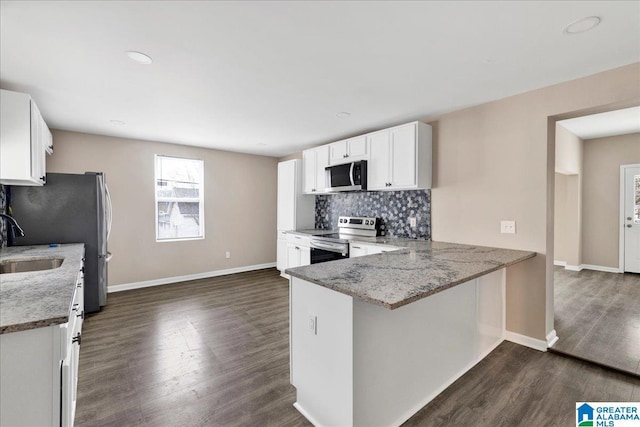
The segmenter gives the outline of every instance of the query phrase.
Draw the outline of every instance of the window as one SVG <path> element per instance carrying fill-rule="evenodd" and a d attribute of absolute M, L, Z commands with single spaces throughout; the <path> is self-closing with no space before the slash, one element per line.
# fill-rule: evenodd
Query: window
<path fill-rule="evenodd" d="M 156 225 L 156 241 L 168 241 L 198 239 L 204 238 L 204 198 L 203 194 L 204 176 L 204 164 L 203 160 L 188 159 L 156 155 L 155 160 Z"/>

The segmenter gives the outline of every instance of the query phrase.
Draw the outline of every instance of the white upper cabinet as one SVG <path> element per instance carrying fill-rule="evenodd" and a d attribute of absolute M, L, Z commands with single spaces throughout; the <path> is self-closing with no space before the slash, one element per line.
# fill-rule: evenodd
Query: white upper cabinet
<path fill-rule="evenodd" d="M 364 135 L 329 144 L 330 160 L 331 165 L 344 163 L 346 162 L 365 159 L 367 155 L 367 149 L 366 136 Z"/>
<path fill-rule="evenodd" d="M 303 168 L 304 186 L 303 184 L 304 193 L 313 194 L 320 194 L 325 193 L 326 184 L 325 183 L 325 169 L 329 164 L 329 145 L 325 145 L 315 148 L 303 151 Z"/>
<path fill-rule="evenodd" d="M 368 190 L 431 189 L 432 171 L 432 133 L 431 126 L 418 122 L 408 124 L 388 129 L 368 135 L 368 141 L 370 156 L 368 167 Z"/>
<path fill-rule="evenodd" d="M 0 90 L 0 183 L 10 185 L 45 185 L 46 173 L 46 153 L 52 154 L 53 150 L 52 136 L 35 103 L 28 94 L 4 90 Z"/>

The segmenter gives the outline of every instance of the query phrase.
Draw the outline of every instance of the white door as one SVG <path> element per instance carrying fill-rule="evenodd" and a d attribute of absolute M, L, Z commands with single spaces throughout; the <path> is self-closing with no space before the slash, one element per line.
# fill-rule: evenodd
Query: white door
<path fill-rule="evenodd" d="M 325 169 L 329 164 L 329 145 L 324 145 L 326 146 L 321 146 L 315 149 L 316 157 L 316 174 L 315 193 L 324 193 L 327 187 L 326 182 L 326 176 Z"/>
<path fill-rule="evenodd" d="M 623 224 L 624 230 L 623 234 L 624 240 L 624 272 L 640 273 L 640 165 L 623 166 L 624 174 L 624 179 Z"/>
<path fill-rule="evenodd" d="M 333 143 L 329 145 L 330 154 L 330 158 L 331 164 L 337 164 L 344 163 L 347 156 L 347 142 L 348 141 L 344 140 Z"/>
<path fill-rule="evenodd" d="M 366 136 L 361 136 L 348 140 L 348 157 L 357 159 L 360 158 L 364 158 L 366 155 Z"/>
<path fill-rule="evenodd" d="M 393 187 L 409 188 L 417 186 L 416 173 L 416 124 L 409 125 L 391 130 L 391 141 L 392 147 L 391 151 L 392 159 L 391 173 L 392 177 L 391 182 Z"/>
<path fill-rule="evenodd" d="M 288 161 L 286 162 L 279 162 L 278 167 L 277 196 L 277 230 L 286 231 L 295 229 L 295 223 L 294 219 L 295 215 L 295 177 L 296 173 L 295 169 L 296 165 L 296 161 Z"/>
<path fill-rule="evenodd" d="M 368 136 L 368 141 L 370 157 L 367 167 L 368 169 L 368 190 L 387 189 L 390 181 L 389 172 L 390 165 L 389 152 L 389 131 L 381 131 Z"/>
<path fill-rule="evenodd" d="M 289 243 L 287 246 L 287 268 L 293 268 L 301 266 L 301 258 L 300 247 L 294 245 Z"/>
<path fill-rule="evenodd" d="M 303 151 L 303 193 L 311 193 L 315 190 L 316 168 L 316 154 L 315 150 L 312 149 Z"/>

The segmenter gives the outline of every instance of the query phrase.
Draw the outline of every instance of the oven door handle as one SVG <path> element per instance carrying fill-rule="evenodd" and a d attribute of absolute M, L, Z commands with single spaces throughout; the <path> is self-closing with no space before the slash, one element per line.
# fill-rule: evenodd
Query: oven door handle
<path fill-rule="evenodd" d="M 353 161 L 350 166 L 350 170 L 349 174 L 350 180 L 352 186 L 355 186 L 354 177 L 354 167 L 355 163 Z"/>
<path fill-rule="evenodd" d="M 322 243 L 314 241 L 310 241 L 310 247 L 312 248 L 324 250 L 337 253 L 340 253 L 346 256 L 348 253 L 348 249 L 345 248 L 345 245 L 334 245 L 330 243 Z"/>

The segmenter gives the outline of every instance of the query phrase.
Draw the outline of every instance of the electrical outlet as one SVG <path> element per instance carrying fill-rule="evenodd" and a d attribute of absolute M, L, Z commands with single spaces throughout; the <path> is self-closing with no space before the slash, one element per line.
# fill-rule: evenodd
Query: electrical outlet
<path fill-rule="evenodd" d="M 416 228 L 417 226 L 417 221 L 416 217 L 410 217 L 409 219 L 409 223 L 411 228 Z"/>
<path fill-rule="evenodd" d="M 225 256 L 227 259 L 231 258 L 231 254 L 228 250 L 225 254 Z"/>
<path fill-rule="evenodd" d="M 501 226 L 501 233 L 510 234 L 516 234 L 516 222 L 513 220 L 502 220 L 500 224 Z"/>
<path fill-rule="evenodd" d="M 308 326 L 309 330 L 313 335 L 317 335 L 317 317 L 315 314 L 309 313 L 308 318 Z"/>

